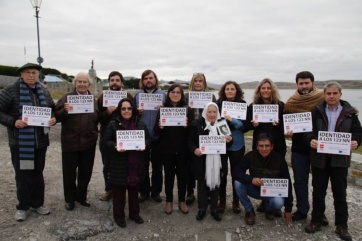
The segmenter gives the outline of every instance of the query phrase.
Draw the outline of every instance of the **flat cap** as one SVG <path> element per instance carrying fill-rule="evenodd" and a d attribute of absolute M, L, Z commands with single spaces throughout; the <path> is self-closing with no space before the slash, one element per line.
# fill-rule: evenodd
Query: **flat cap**
<path fill-rule="evenodd" d="M 43 67 L 37 64 L 32 63 L 28 63 L 18 68 L 17 71 L 19 73 L 24 70 L 27 69 L 36 69 L 40 71 L 42 68 Z"/>

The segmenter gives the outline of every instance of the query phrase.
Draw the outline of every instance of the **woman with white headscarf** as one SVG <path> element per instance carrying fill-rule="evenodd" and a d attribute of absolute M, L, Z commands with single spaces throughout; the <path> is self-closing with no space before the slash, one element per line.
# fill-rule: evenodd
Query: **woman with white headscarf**
<path fill-rule="evenodd" d="M 210 101 L 205 107 L 202 113 L 202 118 L 201 118 L 192 124 L 188 142 L 189 144 L 189 149 L 192 153 L 192 162 L 191 166 L 195 177 L 197 180 L 197 184 L 198 206 L 199 210 L 196 216 L 196 220 L 201 220 L 206 216 L 208 192 L 210 191 L 211 205 L 211 214 L 216 221 L 221 221 L 218 208 L 218 200 L 220 180 L 221 160 L 221 154 L 202 154 L 199 148 L 199 135 L 220 135 L 217 130 L 215 123 L 220 117 L 218 106 L 214 103 Z M 227 134 L 226 139 L 227 145 L 232 145 L 232 137 Z"/>

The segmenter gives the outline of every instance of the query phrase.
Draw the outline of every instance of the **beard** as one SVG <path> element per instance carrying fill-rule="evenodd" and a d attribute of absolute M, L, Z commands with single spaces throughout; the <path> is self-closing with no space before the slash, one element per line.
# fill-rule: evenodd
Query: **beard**
<path fill-rule="evenodd" d="M 110 85 L 110 90 L 117 91 L 121 90 L 121 86 L 116 85 L 112 85 L 111 87 Z"/>
<path fill-rule="evenodd" d="M 298 93 L 301 95 L 308 94 L 313 91 L 313 88 L 309 89 L 305 88 L 301 90 L 298 90 Z"/>

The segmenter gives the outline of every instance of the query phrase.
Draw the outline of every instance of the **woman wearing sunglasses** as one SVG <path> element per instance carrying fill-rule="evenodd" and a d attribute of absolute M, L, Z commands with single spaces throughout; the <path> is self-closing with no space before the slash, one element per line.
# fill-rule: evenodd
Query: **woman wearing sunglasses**
<path fill-rule="evenodd" d="M 104 142 L 110 154 L 109 177 L 109 182 L 112 186 L 113 200 L 113 214 L 116 224 L 122 228 L 126 228 L 125 214 L 124 210 L 126 201 L 126 191 L 128 191 L 129 218 L 139 224 L 144 222 L 140 215 L 140 210 L 138 196 L 138 191 L 141 174 L 142 166 L 146 159 L 144 150 L 131 150 L 117 149 L 117 139 L 116 132 L 119 130 L 145 130 L 145 140 L 146 148 L 149 147 L 151 139 L 146 126 L 138 117 L 138 111 L 132 100 L 125 98 L 120 101 L 114 113 L 115 117 L 108 125 L 104 134 Z"/>

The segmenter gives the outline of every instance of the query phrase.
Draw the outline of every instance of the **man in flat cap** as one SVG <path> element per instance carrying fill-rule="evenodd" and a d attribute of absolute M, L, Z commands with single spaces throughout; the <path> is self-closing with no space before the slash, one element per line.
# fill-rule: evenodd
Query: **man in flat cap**
<path fill-rule="evenodd" d="M 19 221 L 23 221 L 27 218 L 26 211 L 30 210 L 42 215 L 50 214 L 49 210 L 44 204 L 44 184 L 43 171 L 45 164 L 45 158 L 49 140 L 48 133 L 50 128 L 46 126 L 53 126 L 57 120 L 53 117 L 55 105 L 49 92 L 38 82 L 41 66 L 36 64 L 28 63 L 17 69 L 21 77 L 13 84 L 5 88 L 0 94 L 0 123 L 7 127 L 8 131 L 8 136 L 12 162 L 15 172 L 15 178 L 16 182 L 18 203 L 16 206 L 15 220 Z M 23 121 L 23 106 L 29 106 L 25 108 L 38 107 L 46 107 L 51 108 L 51 119 L 43 126 L 32 126 L 28 124 L 25 117 Z"/>

